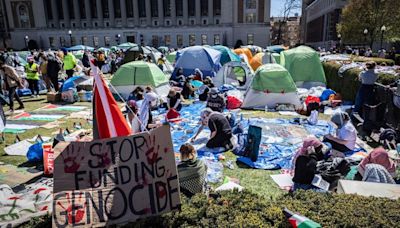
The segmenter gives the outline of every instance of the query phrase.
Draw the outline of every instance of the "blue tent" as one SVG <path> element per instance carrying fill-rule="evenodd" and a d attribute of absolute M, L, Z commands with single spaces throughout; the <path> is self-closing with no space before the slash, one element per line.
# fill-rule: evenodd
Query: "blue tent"
<path fill-rule="evenodd" d="M 207 76 L 214 76 L 220 68 L 221 66 L 220 60 L 221 56 L 221 52 L 213 49 L 201 46 L 193 46 L 180 50 L 177 54 L 176 59 L 176 63 L 175 68 L 172 74 L 171 78 L 175 80 L 177 70 L 180 68 L 183 68 L 183 73 L 185 76 L 189 76 L 193 74 L 195 69 L 198 68 L 202 72 L 204 77 Z"/>
<path fill-rule="evenodd" d="M 74 76 L 66 80 L 63 84 L 61 91 L 63 92 L 69 90 L 70 88 L 74 88 L 80 83 L 84 81 L 88 80 L 88 77 L 82 76 Z"/>
<path fill-rule="evenodd" d="M 217 46 L 212 46 L 211 48 L 221 52 L 221 60 L 220 58 L 221 65 L 223 65 L 228 62 L 235 61 L 239 62 L 241 61 L 240 57 L 236 54 L 230 49 L 227 47 L 220 45 L 215 45 Z"/>
<path fill-rule="evenodd" d="M 93 47 L 82 45 L 75 45 L 77 46 L 73 46 L 69 48 L 66 49 L 69 51 L 75 51 L 86 50 L 93 51 L 94 49 Z"/>
<path fill-rule="evenodd" d="M 285 50 L 285 48 L 281 45 L 272 45 L 274 46 L 269 46 L 265 49 L 267 49 L 267 51 L 275 53 L 279 53 Z"/>

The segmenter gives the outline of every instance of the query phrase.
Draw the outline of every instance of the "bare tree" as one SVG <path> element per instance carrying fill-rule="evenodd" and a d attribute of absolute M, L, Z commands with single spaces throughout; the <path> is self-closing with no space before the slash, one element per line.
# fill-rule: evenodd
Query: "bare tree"
<path fill-rule="evenodd" d="M 277 39 L 278 44 L 280 44 L 282 35 L 282 26 L 286 24 L 288 20 L 290 15 L 296 10 L 300 9 L 302 4 L 302 1 L 300 0 L 285 0 L 284 6 L 282 10 L 281 14 L 283 18 L 281 18 L 283 19 L 278 21 L 279 25 L 278 30 L 278 41 Z"/>

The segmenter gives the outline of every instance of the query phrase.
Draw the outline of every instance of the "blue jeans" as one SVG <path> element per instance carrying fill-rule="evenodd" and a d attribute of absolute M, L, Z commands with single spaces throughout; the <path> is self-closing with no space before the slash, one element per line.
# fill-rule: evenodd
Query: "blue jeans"
<path fill-rule="evenodd" d="M 372 103 L 374 95 L 374 85 L 361 85 L 357 93 L 355 103 L 355 107 L 353 111 L 359 113 L 361 110 L 363 105 Z"/>

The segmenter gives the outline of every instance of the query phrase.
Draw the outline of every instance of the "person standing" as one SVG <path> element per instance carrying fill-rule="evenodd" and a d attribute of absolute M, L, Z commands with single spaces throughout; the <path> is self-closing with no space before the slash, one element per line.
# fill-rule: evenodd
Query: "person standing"
<path fill-rule="evenodd" d="M 360 73 L 359 78 L 360 82 L 361 80 L 361 85 L 358 91 L 356 96 L 355 107 L 353 111 L 358 114 L 362 109 L 363 104 L 369 104 L 373 101 L 374 95 L 374 85 L 378 77 L 379 76 L 375 73 L 375 69 L 376 63 L 372 61 L 366 63 L 366 70 Z"/>
<path fill-rule="evenodd" d="M 13 99 L 15 98 L 17 102 L 18 102 L 20 106 L 16 110 L 23 109 L 24 109 L 24 105 L 20 98 L 16 92 L 17 87 L 21 87 L 22 85 L 19 77 L 14 68 L 5 64 L 5 62 L 3 58 L 1 58 L 0 61 L 0 68 L 4 73 L 4 77 L 5 86 L 8 91 L 9 101 L 10 111 L 14 111 L 14 103 Z"/>
<path fill-rule="evenodd" d="M 40 67 L 39 65 L 40 72 L 44 81 L 45 82 L 47 91 L 51 91 L 51 81 L 49 77 L 48 76 L 47 69 L 48 59 L 44 53 L 42 53 L 40 57 Z"/>
<path fill-rule="evenodd" d="M 59 72 L 61 69 L 62 64 L 58 57 L 56 57 L 53 53 L 49 53 L 48 57 L 47 70 L 47 75 L 49 79 L 53 85 L 55 91 L 58 92 L 59 90 L 58 78 Z"/>
<path fill-rule="evenodd" d="M 73 76 L 74 72 L 74 68 L 76 67 L 77 63 L 77 61 L 74 55 L 71 55 L 73 54 L 69 52 L 64 48 L 62 49 L 64 56 L 64 61 L 63 59 L 64 66 L 64 70 L 65 70 L 67 75 L 67 79 L 71 78 Z"/>
<path fill-rule="evenodd" d="M 34 62 L 34 58 L 33 57 L 29 57 L 28 59 L 28 63 L 25 66 L 25 71 L 27 75 L 27 80 L 29 84 L 29 89 L 30 89 L 32 94 L 31 97 L 35 97 L 35 90 L 36 92 L 36 96 L 39 96 L 39 84 L 38 86 L 39 78 L 39 72 L 38 74 L 39 66 Z"/>

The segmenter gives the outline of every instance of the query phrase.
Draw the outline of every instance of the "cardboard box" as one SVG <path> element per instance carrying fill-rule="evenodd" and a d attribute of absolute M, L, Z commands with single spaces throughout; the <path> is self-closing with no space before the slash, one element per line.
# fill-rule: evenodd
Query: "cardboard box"
<path fill-rule="evenodd" d="M 388 184 L 369 182 L 356 181 L 344 180 L 339 180 L 338 186 L 337 193 L 351 194 L 355 194 L 364 196 L 368 196 L 383 197 L 391 199 L 396 199 L 400 198 L 400 185 L 394 184 Z"/>
<path fill-rule="evenodd" d="M 61 100 L 61 94 L 59 93 L 54 92 L 50 92 L 48 93 L 47 94 L 47 101 L 53 103 L 62 101 Z"/>

